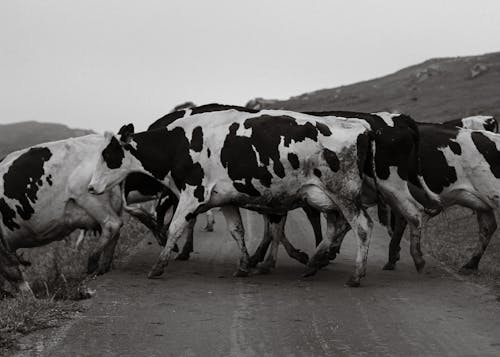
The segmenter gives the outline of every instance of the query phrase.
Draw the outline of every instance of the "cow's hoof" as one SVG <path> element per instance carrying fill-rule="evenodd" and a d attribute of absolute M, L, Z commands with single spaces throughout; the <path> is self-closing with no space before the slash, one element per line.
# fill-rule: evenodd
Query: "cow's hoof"
<path fill-rule="evenodd" d="M 318 268 L 314 266 L 306 266 L 306 269 L 302 275 L 302 277 L 308 277 L 312 276 L 316 274 L 318 270 Z"/>
<path fill-rule="evenodd" d="M 384 265 L 383 270 L 395 270 L 396 264 L 394 263 L 388 262 Z"/>
<path fill-rule="evenodd" d="M 360 287 L 360 279 L 356 277 L 352 276 L 351 276 L 347 282 L 344 284 L 348 287 Z"/>
<path fill-rule="evenodd" d="M 336 252 L 333 252 L 329 253 L 328 257 L 330 261 L 332 261 L 336 259 L 337 254 Z"/>
<path fill-rule="evenodd" d="M 458 273 L 462 275 L 473 275 L 478 273 L 478 270 L 474 268 L 470 268 L 466 266 L 464 266 L 458 270 Z"/>
<path fill-rule="evenodd" d="M 111 267 L 105 266 L 101 266 L 97 269 L 96 274 L 99 275 L 104 275 L 104 274 L 109 272 L 111 269 Z"/>
<path fill-rule="evenodd" d="M 425 260 L 422 259 L 421 261 L 415 262 L 415 267 L 418 273 L 421 273 L 423 270 L 425 266 Z"/>
<path fill-rule="evenodd" d="M 262 265 L 258 267 L 256 271 L 257 274 L 265 275 L 270 273 L 272 268 L 266 265 Z"/>
<path fill-rule="evenodd" d="M 299 250 L 294 253 L 293 257 L 301 263 L 305 265 L 307 265 L 309 261 L 309 257 L 306 253 Z"/>
<path fill-rule="evenodd" d="M 256 256 L 254 255 L 250 257 L 249 260 L 248 264 L 249 268 L 254 268 L 262 261 Z"/>
<path fill-rule="evenodd" d="M 154 266 L 148 274 L 148 279 L 154 279 L 160 277 L 163 273 L 164 272 L 164 268 L 156 266 Z"/>
<path fill-rule="evenodd" d="M 214 228 L 212 227 L 207 226 L 207 227 L 202 228 L 202 231 L 207 232 L 213 232 L 214 230 Z"/>
<path fill-rule="evenodd" d="M 176 243 L 173 248 L 172 251 L 177 253 L 177 252 L 181 251 L 180 250 L 178 246 L 177 243 Z M 166 242 L 162 245 L 165 246 Z"/>
<path fill-rule="evenodd" d="M 190 259 L 190 253 L 186 253 L 182 252 L 183 253 L 178 254 L 175 259 L 175 260 L 182 261 L 186 261 Z"/>
<path fill-rule="evenodd" d="M 233 277 L 247 277 L 249 276 L 249 272 L 247 271 L 243 271 L 245 270 L 238 269 L 233 275 Z"/>

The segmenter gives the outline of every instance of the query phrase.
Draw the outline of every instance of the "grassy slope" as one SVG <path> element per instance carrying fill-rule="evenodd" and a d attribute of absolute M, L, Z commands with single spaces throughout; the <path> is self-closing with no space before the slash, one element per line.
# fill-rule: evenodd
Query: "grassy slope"
<path fill-rule="evenodd" d="M 331 89 L 325 89 L 293 97 L 287 100 L 266 102 L 262 106 L 266 108 L 279 108 L 304 111 L 309 110 L 348 110 L 374 112 L 379 111 L 398 111 L 412 115 L 417 121 L 438 122 L 478 114 L 493 114 L 500 120 L 500 52 L 478 56 L 452 58 L 432 59 L 380 78 Z M 424 241 L 426 249 L 443 261 L 457 268 L 467 260 L 476 241 L 478 230 L 476 220 L 471 211 L 461 208 L 452 208 L 427 223 L 424 232 Z M 497 230 L 480 266 L 482 274 L 491 277 L 500 277 L 500 234 Z M 486 70 L 473 77 L 472 73 L 475 68 L 486 66 Z"/>

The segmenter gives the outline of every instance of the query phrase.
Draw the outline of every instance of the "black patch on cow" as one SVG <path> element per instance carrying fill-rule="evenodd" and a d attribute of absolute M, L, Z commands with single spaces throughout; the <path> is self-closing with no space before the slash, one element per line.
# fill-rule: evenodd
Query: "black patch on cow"
<path fill-rule="evenodd" d="M 194 192 L 194 196 L 198 199 L 199 202 L 203 202 L 204 200 L 204 186 L 202 185 L 198 185 L 200 186 L 197 186 Z"/>
<path fill-rule="evenodd" d="M 500 153 L 497 149 L 495 143 L 491 140 L 485 135 L 479 131 L 474 131 L 470 133 L 475 146 L 478 150 L 483 156 L 490 166 L 490 170 L 496 178 L 500 178 Z"/>
<path fill-rule="evenodd" d="M 124 155 L 123 148 L 118 140 L 113 136 L 109 143 L 106 147 L 102 152 L 102 156 L 108 168 L 112 169 L 116 169 L 120 167 L 125 156 Z"/>
<path fill-rule="evenodd" d="M 6 227 L 12 231 L 15 229 L 19 229 L 20 227 L 14 220 L 14 219 L 16 215 L 15 211 L 7 204 L 3 198 L 0 198 L 0 214 L 1 212 L 3 222 Z"/>
<path fill-rule="evenodd" d="M 449 165 L 441 149 L 448 147 L 454 152 L 458 148 L 453 144 L 457 144 L 455 140 L 460 130 L 458 127 L 450 127 L 437 124 L 419 124 L 420 138 L 419 155 L 422 172 L 423 177 L 428 187 L 435 193 L 441 193 L 445 187 L 447 187 L 452 183 L 456 182 L 457 176 L 455 168 Z"/>
<path fill-rule="evenodd" d="M 207 148 L 207 157 L 210 158 L 211 154 L 211 152 L 209 148 Z"/>
<path fill-rule="evenodd" d="M 245 129 L 251 129 L 250 137 L 236 135 L 239 126 L 238 122 L 231 124 L 222 149 L 220 158 L 223 166 L 227 169 L 229 177 L 234 181 L 233 185 L 240 192 L 255 196 L 261 195 L 252 184 L 252 179 L 257 179 L 264 187 L 270 187 L 272 175 L 268 167 L 272 163 L 274 173 L 279 177 L 285 177 L 285 171 L 280 157 L 279 146 L 282 141 L 285 147 L 289 147 L 292 141 L 301 142 L 308 138 L 316 141 L 319 129 L 310 122 L 303 124 L 298 124 L 294 118 L 287 116 L 279 116 L 264 115 L 247 119 L 244 123 Z M 259 163 L 255 151 L 258 153 Z"/>
<path fill-rule="evenodd" d="M 320 170 L 316 168 L 314 168 L 313 172 L 315 176 L 318 176 L 316 177 L 321 178 L 322 174 Z"/>
<path fill-rule="evenodd" d="M 270 223 L 274 223 L 275 224 L 281 222 L 281 221 L 283 218 L 283 216 L 281 215 L 272 214 L 268 214 L 267 216 L 269 220 Z"/>
<path fill-rule="evenodd" d="M 197 125 L 197 127 L 193 129 L 191 143 L 190 142 L 190 147 L 193 151 L 197 152 L 201 152 L 203 145 L 203 131 L 201 127 Z"/>
<path fill-rule="evenodd" d="M 320 133 L 324 136 L 328 136 L 332 135 L 330 128 L 326 125 L 322 123 L 318 122 L 317 121 L 316 126 Z"/>
<path fill-rule="evenodd" d="M 259 111 L 260 110 L 251 109 L 244 107 L 230 105 L 226 105 L 214 103 L 210 103 L 212 104 L 208 104 L 192 108 L 192 115 L 210 112 L 219 111 L 223 111 L 233 109 L 241 112 L 252 113 L 258 113 Z"/>
<path fill-rule="evenodd" d="M 496 133 L 498 133 L 498 124 L 495 118 L 489 118 L 484 122 L 484 126 L 485 130 Z"/>
<path fill-rule="evenodd" d="M 204 176 L 203 169 L 199 163 L 194 163 L 190 155 L 190 143 L 187 138 L 184 129 L 180 127 L 176 127 L 171 130 L 163 129 L 152 130 L 136 134 L 133 137 L 136 144 L 136 148 L 129 146 L 126 147 L 141 163 L 146 170 L 155 178 L 162 182 L 170 172 L 176 186 L 181 190 L 186 189 L 186 184 L 197 187 L 197 193 L 201 191 L 202 180 Z"/>
<path fill-rule="evenodd" d="M 167 190 L 158 180 L 148 175 L 139 172 L 135 172 L 128 175 L 125 181 L 125 196 L 126 198 L 131 191 L 136 191 L 145 196 L 153 196 Z"/>
<path fill-rule="evenodd" d="M 358 135 L 356 143 L 357 149 L 357 160 L 358 170 L 360 177 L 363 177 L 363 174 L 367 174 L 368 176 L 373 177 L 373 172 L 372 161 L 373 156 L 370 137 L 369 133 L 362 133 Z"/>
<path fill-rule="evenodd" d="M 51 151 L 45 147 L 36 147 L 30 149 L 18 157 L 11 165 L 3 177 L 4 183 L 4 192 L 5 196 L 19 202 L 16 206 L 16 211 L 24 220 L 28 220 L 34 212 L 34 210 L 31 204 L 36 202 L 38 189 L 43 183 L 42 179 L 44 175 L 44 163 L 49 160 L 52 155 Z"/>
<path fill-rule="evenodd" d="M 293 169 L 298 169 L 299 167 L 299 161 L 298 156 L 294 153 L 288 153 L 288 160 L 290 163 Z"/>
<path fill-rule="evenodd" d="M 178 119 L 184 117 L 186 113 L 186 110 L 181 110 L 170 113 L 169 113 L 154 122 L 154 123 L 149 126 L 147 130 L 152 130 L 164 128 Z"/>
<path fill-rule="evenodd" d="M 339 170 L 340 166 L 340 162 L 335 152 L 331 151 L 330 150 L 325 148 L 323 151 L 323 155 L 325 160 L 332 171 L 336 172 Z"/>
<path fill-rule="evenodd" d="M 448 145 L 452 152 L 457 155 L 461 155 L 462 151 L 460 145 L 456 142 L 451 141 Z"/>
<path fill-rule="evenodd" d="M 50 173 L 46 178 L 47 183 L 48 183 L 51 187 L 53 183 L 52 179 L 52 175 Z"/>

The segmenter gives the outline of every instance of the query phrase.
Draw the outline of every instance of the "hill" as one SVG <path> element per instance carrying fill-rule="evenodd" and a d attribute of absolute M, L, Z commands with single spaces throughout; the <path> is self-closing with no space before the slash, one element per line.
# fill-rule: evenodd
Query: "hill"
<path fill-rule="evenodd" d="M 81 136 L 93 133 L 91 130 L 77 129 L 73 129 L 61 124 L 49 123 L 44 123 L 33 121 L 28 121 L 10 124 L 0 124 L 0 157 L 3 157 L 10 152 L 34 145 L 50 141 L 65 139 L 71 137 Z"/>
<path fill-rule="evenodd" d="M 405 68 L 387 76 L 330 89 L 324 89 L 292 97 L 286 100 L 255 99 L 246 104 L 253 107 L 273 109 L 286 109 L 302 111 L 323 110 L 347 110 L 373 112 L 382 111 L 394 111 L 408 113 L 418 121 L 439 122 L 475 114 L 491 114 L 500 118 L 500 52 L 476 56 L 431 59 L 419 64 Z"/>

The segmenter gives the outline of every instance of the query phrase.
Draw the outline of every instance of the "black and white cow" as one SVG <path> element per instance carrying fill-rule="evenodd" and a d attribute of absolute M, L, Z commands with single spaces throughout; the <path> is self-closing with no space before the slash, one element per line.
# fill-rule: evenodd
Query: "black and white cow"
<path fill-rule="evenodd" d="M 0 225 L 1 240 L 0 249 L 0 273 L 20 290 L 29 290 L 29 286 L 25 281 L 19 268 L 22 263 L 15 253 L 17 249 L 41 246 L 63 238 L 77 228 L 101 230 L 101 236 L 89 260 L 90 271 L 99 268 L 99 272 L 108 271 L 122 222 L 120 218 L 122 203 L 120 191 L 118 187 L 101 196 L 90 195 L 87 189 L 98 155 L 97 148 L 103 144 L 103 137 L 99 135 L 88 135 L 39 145 L 9 154 L 0 164 L 0 213 L 2 217 Z M 104 249 L 105 253 L 98 268 L 98 259 Z"/>
<path fill-rule="evenodd" d="M 131 172 L 141 172 L 149 174 L 160 180 L 179 196 L 179 203 L 170 226 L 167 244 L 150 276 L 161 275 L 168 261 L 174 244 L 187 228 L 193 217 L 212 207 L 221 206 L 231 233 L 239 245 L 241 252 L 240 266 L 237 275 L 248 275 L 248 254 L 244 240 L 244 232 L 238 206 L 269 213 L 284 212 L 302 205 L 306 202 L 331 215 L 332 210 L 339 210 L 354 227 L 360 242 L 355 274 L 351 280 L 351 285 L 359 285 L 360 278 L 364 275 L 367 250 L 371 231 L 371 221 L 364 210 L 358 204 L 363 175 L 364 162 L 370 149 L 369 133 L 366 127 L 356 121 L 345 120 L 335 125 L 326 125 L 322 119 L 291 112 L 257 112 L 244 109 L 210 110 L 210 106 L 193 108 L 192 117 L 177 120 L 166 128 L 136 134 L 128 138 L 120 137 L 124 142 L 120 143 L 115 136 L 107 135 L 107 142 L 89 188 L 91 192 L 101 193 L 119 183 Z"/>
<path fill-rule="evenodd" d="M 288 210 L 307 204 L 327 213 L 328 227 L 326 241 L 334 238 L 337 222 L 346 222 L 353 227 L 359 241 L 355 273 L 347 284 L 358 287 L 360 279 L 365 274 L 367 249 L 371 222 L 361 204 L 361 188 L 366 170 L 370 172 L 372 161 L 377 165 L 371 171 L 379 189 L 384 192 L 385 199 L 406 213 L 405 217 L 419 230 L 422 207 L 409 195 L 406 183 L 412 161 L 405 150 L 386 153 L 389 144 L 397 139 L 401 148 L 414 150 L 414 142 L 418 137 L 418 132 L 407 130 L 411 119 L 396 115 L 383 119 L 378 116 L 374 119 L 381 127 L 375 132 L 371 131 L 367 121 L 345 117 L 335 119 L 286 111 L 257 111 L 237 107 L 210 105 L 192 109 L 191 118 L 181 117 L 166 128 L 137 134 L 127 138 L 107 135 L 107 142 L 89 188 L 90 192 L 101 193 L 122 181 L 130 172 L 142 172 L 153 176 L 171 188 L 179 197 L 179 204 L 169 229 L 169 240 L 150 276 L 162 275 L 173 246 L 195 215 L 212 207 L 221 206 L 233 236 L 239 244 L 241 251 L 239 274 L 246 275 L 248 271 L 248 256 L 243 237 L 243 227 L 237 206 L 283 216 Z M 375 135 L 376 148 L 374 159 L 370 161 L 370 135 Z M 317 255 L 325 254 L 330 244 L 320 245 Z"/>
<path fill-rule="evenodd" d="M 457 127 L 449 127 L 437 124 L 427 124 L 419 123 L 421 143 L 419 154 L 421 160 L 423 177 L 428 187 L 440 200 L 443 207 L 447 207 L 457 204 L 471 209 L 475 211 L 479 227 L 479 240 L 470 260 L 461 268 L 460 272 L 466 274 L 477 271 L 480 260 L 497 226 L 494 212 L 500 208 L 500 135 L 492 132 L 470 130 Z M 400 242 L 406 226 L 406 221 L 396 212 L 391 213 L 391 224 L 392 230 L 388 261 L 383 269 L 392 270 L 399 259 Z M 412 187 L 412 193 L 425 205 L 429 205 L 426 201 L 421 199 L 422 195 L 419 189 Z M 491 130 L 498 131 L 498 126 L 493 124 L 487 127 Z M 476 127 L 473 121 L 461 125 Z"/>

